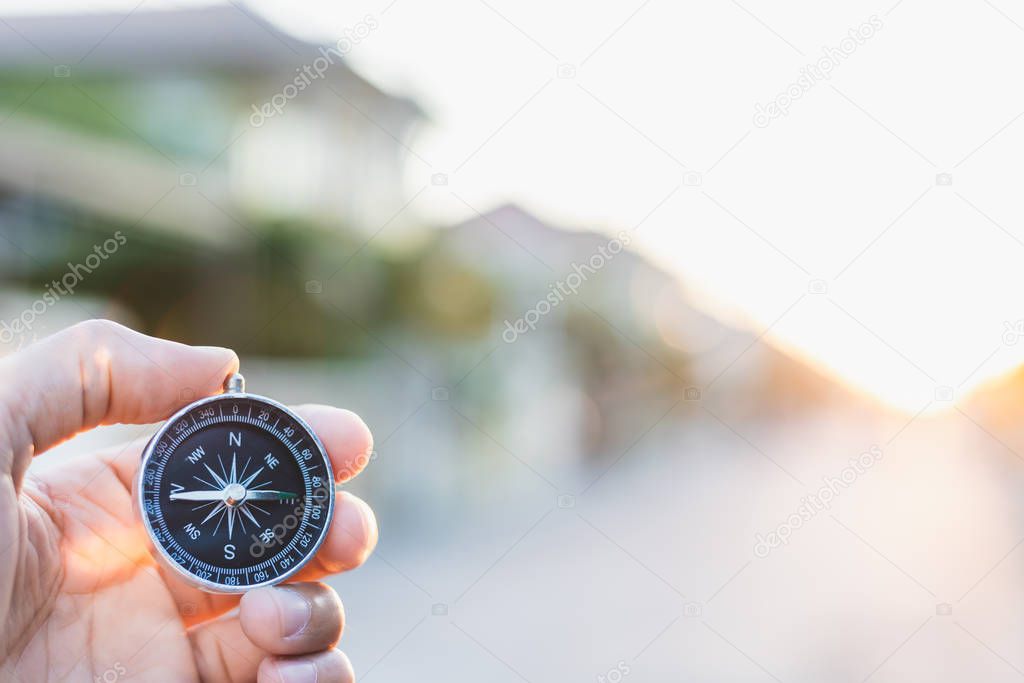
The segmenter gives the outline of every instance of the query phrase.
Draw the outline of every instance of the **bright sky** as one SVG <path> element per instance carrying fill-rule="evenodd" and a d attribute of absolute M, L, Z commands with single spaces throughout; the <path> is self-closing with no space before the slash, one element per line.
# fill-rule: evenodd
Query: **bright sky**
<path fill-rule="evenodd" d="M 912 0 L 834 6 L 806 0 L 781 7 L 757 2 L 513 2 L 509 0 L 371 0 L 289 3 L 253 0 L 250 4 L 290 31 L 333 42 L 371 15 L 377 26 L 349 55 L 358 70 L 389 90 L 412 95 L 429 111 L 434 123 L 416 139 L 407 177 L 410 193 L 420 189 L 436 171 L 449 174 L 448 190 L 428 188 L 412 209 L 424 217 L 455 222 L 471 212 L 456 195 L 481 211 L 512 200 L 553 223 L 612 231 L 638 225 L 639 248 L 673 271 L 711 307 L 740 312 L 753 329 L 837 372 L 852 384 L 908 411 L 939 407 L 947 385 L 959 399 L 975 385 L 1020 363 L 1024 345 L 1003 330 L 1023 319 L 1024 206 L 1017 199 L 1024 177 L 1014 151 L 1024 143 L 1024 91 L 1011 87 L 1024 54 L 1019 17 L 982 2 L 953 8 Z M 799 79 L 805 67 L 844 47 L 843 38 L 866 22 L 875 30 L 836 59 L 831 79 L 806 82 L 788 114 L 759 127 L 753 121 L 756 103 L 766 103 Z M 133 8 L 137 0 L 103 0 L 49 6 Z M 0 5 L 38 11 L 37 2 L 6 2 Z M 936 183 L 941 173 L 952 173 L 952 185 Z M 948 35 L 957 35 L 958 49 L 948 49 Z"/>

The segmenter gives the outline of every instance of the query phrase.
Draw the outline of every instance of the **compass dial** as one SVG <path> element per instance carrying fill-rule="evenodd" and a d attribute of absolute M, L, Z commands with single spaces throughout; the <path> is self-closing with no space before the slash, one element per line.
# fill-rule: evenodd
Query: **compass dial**
<path fill-rule="evenodd" d="M 194 403 L 170 419 L 153 438 L 144 453 L 136 495 L 145 525 L 161 559 L 190 582 L 210 591 L 237 592 L 281 581 L 294 574 L 316 552 L 326 533 L 333 509 L 334 491 L 330 462 L 320 442 L 303 420 L 275 401 L 250 394 L 230 393 Z"/>

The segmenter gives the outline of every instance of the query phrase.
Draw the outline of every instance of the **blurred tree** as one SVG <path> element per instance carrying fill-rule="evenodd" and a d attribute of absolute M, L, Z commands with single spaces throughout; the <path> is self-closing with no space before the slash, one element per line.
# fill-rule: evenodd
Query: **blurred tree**
<path fill-rule="evenodd" d="M 68 262 L 77 262 L 117 230 L 130 237 L 127 244 L 81 281 L 75 291 L 115 301 L 133 312 L 148 332 L 187 343 L 225 345 L 250 354 L 298 357 L 347 356 L 371 353 L 372 336 L 351 333 L 353 323 L 377 336 L 399 327 L 422 341 L 482 337 L 490 331 L 494 295 L 493 286 L 484 274 L 437 248 L 436 242 L 398 255 L 383 253 L 370 242 L 353 240 L 347 232 L 301 223 L 250 224 L 236 240 L 225 246 L 198 245 L 191 241 L 109 222 L 85 213 L 72 215 L 68 238 L 59 252 L 66 258 L 38 263 L 23 275 L 11 274 L 5 279 L 30 289 L 42 289 L 68 272 Z"/>

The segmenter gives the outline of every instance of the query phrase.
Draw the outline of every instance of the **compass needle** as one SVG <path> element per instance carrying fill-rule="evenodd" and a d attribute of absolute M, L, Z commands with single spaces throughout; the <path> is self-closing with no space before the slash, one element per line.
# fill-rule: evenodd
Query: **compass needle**
<path fill-rule="evenodd" d="M 247 500 L 272 501 L 284 501 L 293 500 L 299 498 L 298 494 L 276 490 L 256 489 L 247 491 Z"/>
<path fill-rule="evenodd" d="M 212 490 L 210 491 L 184 491 L 169 494 L 169 500 L 174 501 L 178 500 L 195 501 L 219 501 L 223 499 L 223 495 L 222 491 Z"/>

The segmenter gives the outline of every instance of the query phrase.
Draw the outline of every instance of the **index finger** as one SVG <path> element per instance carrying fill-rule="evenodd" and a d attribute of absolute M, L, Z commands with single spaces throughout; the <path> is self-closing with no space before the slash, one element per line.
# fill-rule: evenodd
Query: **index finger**
<path fill-rule="evenodd" d="M 373 439 L 370 430 L 360 417 L 351 411 L 321 404 L 303 404 L 294 409 L 308 422 L 324 445 L 330 458 L 336 483 L 345 483 L 353 478 L 367 466 L 373 454 Z"/>

